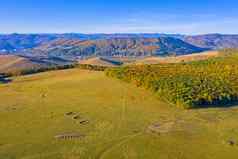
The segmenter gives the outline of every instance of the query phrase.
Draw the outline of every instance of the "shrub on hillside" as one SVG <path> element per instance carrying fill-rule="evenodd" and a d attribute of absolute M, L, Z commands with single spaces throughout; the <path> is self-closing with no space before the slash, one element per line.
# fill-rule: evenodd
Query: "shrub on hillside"
<path fill-rule="evenodd" d="M 95 65 L 83 64 L 77 64 L 77 67 L 83 69 L 97 71 L 103 71 L 107 68 L 109 67 Z"/>

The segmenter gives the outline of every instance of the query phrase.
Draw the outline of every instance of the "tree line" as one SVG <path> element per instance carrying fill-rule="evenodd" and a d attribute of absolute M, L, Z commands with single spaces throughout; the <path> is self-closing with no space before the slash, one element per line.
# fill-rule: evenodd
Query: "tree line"
<path fill-rule="evenodd" d="M 27 75 L 32 74 L 44 72 L 58 70 L 63 70 L 67 69 L 78 68 L 87 70 L 98 71 L 103 71 L 109 67 L 101 66 L 99 66 L 87 64 L 83 64 L 73 63 L 74 64 L 61 65 L 57 65 L 45 67 L 38 67 L 25 69 L 21 70 L 13 71 L 5 73 L 0 74 L 0 77 L 5 78 L 15 76 Z"/>

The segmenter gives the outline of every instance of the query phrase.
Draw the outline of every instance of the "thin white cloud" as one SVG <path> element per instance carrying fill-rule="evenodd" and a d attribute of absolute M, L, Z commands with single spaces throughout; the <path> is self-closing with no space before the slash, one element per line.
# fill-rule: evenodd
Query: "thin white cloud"
<path fill-rule="evenodd" d="M 52 33 L 81 32 L 82 33 L 169 33 L 192 34 L 220 33 L 227 33 L 231 34 L 234 33 L 238 33 L 237 27 L 238 25 L 238 19 L 235 17 L 230 17 L 222 18 L 215 14 L 204 14 L 206 13 L 198 14 L 194 13 L 190 15 L 179 14 L 159 13 L 161 14 L 151 13 L 140 12 L 129 15 L 128 17 L 118 17 L 111 21 L 105 21 L 101 23 L 96 22 L 91 24 L 87 24 L 83 22 L 77 23 L 70 21 L 67 23 L 58 23 L 49 25 L 43 24 L 40 26 L 36 26 L 32 24 L 27 27 L 16 26 L 4 23 L 0 26 L 0 31 L 4 32 L 9 33 L 13 30 L 16 32 L 24 33 L 30 32 L 35 33 L 39 32 Z M 24 24 L 18 23 L 22 26 Z"/>
<path fill-rule="evenodd" d="M 137 21 L 130 23 L 117 24 L 113 24 L 109 26 L 105 26 L 89 27 L 87 29 L 83 30 L 88 33 L 171 33 L 192 34 L 197 34 L 218 33 L 228 33 L 230 34 L 234 33 L 238 33 L 237 29 L 233 26 L 238 26 L 238 20 L 234 18 L 226 18 L 228 19 L 224 19 L 209 21 L 202 21 L 181 23 L 177 23 L 169 22 L 171 23 L 150 22 L 146 23 L 146 22 L 141 23 Z"/>

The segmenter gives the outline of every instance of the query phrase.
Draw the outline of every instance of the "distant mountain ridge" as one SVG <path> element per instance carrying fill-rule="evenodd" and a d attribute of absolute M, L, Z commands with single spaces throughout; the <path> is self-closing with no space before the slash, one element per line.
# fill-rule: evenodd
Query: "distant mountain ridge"
<path fill-rule="evenodd" d="M 183 41 L 182 40 L 170 37 L 160 37 L 158 38 L 117 38 L 94 40 L 70 40 L 62 39 L 53 41 L 35 48 L 32 51 L 32 53 L 51 56 L 167 56 L 172 54 L 179 55 L 191 54 L 192 53 L 204 51 L 205 49 L 194 46 Z"/>
<path fill-rule="evenodd" d="M 169 54 L 183 55 L 206 50 L 213 50 L 227 48 L 238 48 L 238 35 L 215 34 L 197 35 L 192 36 L 179 34 L 160 34 L 158 33 L 152 34 L 91 34 L 69 33 L 67 34 L 0 34 L 0 54 L 12 54 L 16 53 L 22 55 L 29 55 L 33 54 L 39 56 L 39 55 L 66 56 L 81 56 L 98 55 L 107 56 L 111 55 L 115 56 L 120 55 L 130 56 L 153 55 L 165 56 Z"/>
<path fill-rule="evenodd" d="M 15 33 L 13 34 L 0 34 L 0 51 L 9 52 L 17 51 L 25 49 L 30 49 L 38 46 L 51 41 L 58 39 L 62 39 L 81 40 L 94 40 L 101 39 L 122 38 L 157 38 L 163 36 L 170 36 L 170 34 L 87 34 L 75 33 L 55 34 L 19 34 Z M 171 37 L 176 37 L 176 36 L 180 37 L 180 35 L 172 34 L 171 33 Z"/>
<path fill-rule="evenodd" d="M 0 50 L 3 52 L 8 52 L 17 51 L 25 49 L 30 49 L 40 45 L 56 39 L 57 37 L 53 36 L 55 35 L 47 34 L 10 34 L 6 35 L 0 35 Z"/>
<path fill-rule="evenodd" d="M 206 35 L 189 36 L 185 36 L 180 39 L 184 40 L 184 41 L 196 46 L 204 48 L 215 49 L 233 48 L 238 48 L 238 35 L 231 35 L 213 34 L 208 34 Z"/>

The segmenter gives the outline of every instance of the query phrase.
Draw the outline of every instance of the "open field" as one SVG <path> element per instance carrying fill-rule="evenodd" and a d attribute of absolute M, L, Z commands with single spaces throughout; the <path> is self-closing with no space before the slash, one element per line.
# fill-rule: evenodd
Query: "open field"
<path fill-rule="evenodd" d="M 156 64 L 163 63 L 161 64 L 172 63 L 178 63 L 185 62 L 198 61 L 205 60 L 216 57 L 219 57 L 220 55 L 218 51 L 209 51 L 200 53 L 185 55 L 173 57 L 148 57 L 141 59 L 138 60 L 133 63 L 138 65 L 143 64 Z"/>
<path fill-rule="evenodd" d="M 186 110 L 178 109 L 161 102 L 150 92 L 126 83 L 120 82 L 119 80 L 107 78 L 103 72 L 96 72 L 77 69 L 56 71 L 15 78 L 12 83 L 0 85 L 0 159 L 114 159 L 153 159 L 157 158 L 162 159 L 222 159 L 227 158 L 232 159 L 236 159 L 238 155 L 238 125 L 237 121 L 238 106 L 226 108 L 217 108 Z"/>

